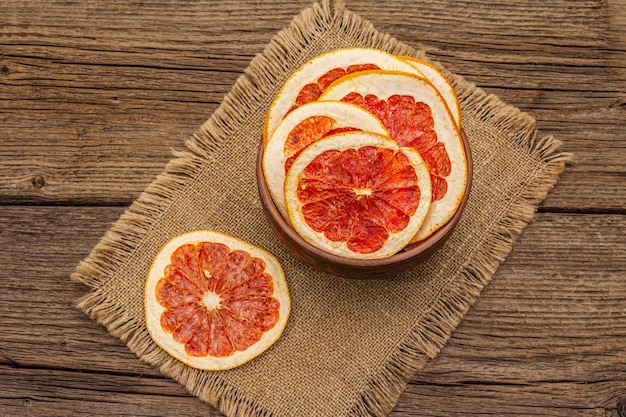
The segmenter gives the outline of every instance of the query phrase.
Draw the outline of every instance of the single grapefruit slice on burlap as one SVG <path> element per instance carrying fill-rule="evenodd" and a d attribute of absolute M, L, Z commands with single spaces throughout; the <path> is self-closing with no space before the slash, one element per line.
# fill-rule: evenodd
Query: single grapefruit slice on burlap
<path fill-rule="evenodd" d="M 369 112 L 355 105 L 339 101 L 317 101 L 302 105 L 288 114 L 280 123 L 265 146 L 262 161 L 262 168 L 269 191 L 276 206 L 287 221 L 288 216 L 284 199 L 284 186 L 286 173 L 297 156 L 309 145 L 326 136 L 344 131 L 358 130 L 387 135 L 387 132 L 381 121 Z"/>
<path fill-rule="evenodd" d="M 389 71 L 366 71 L 342 77 L 327 88 L 319 100 L 341 100 L 361 106 L 378 117 L 386 127 L 391 137 L 402 147 L 409 147 L 418 151 L 426 163 L 430 171 L 432 186 L 432 206 L 423 226 L 415 236 L 412 242 L 424 240 L 451 219 L 461 203 L 467 183 L 467 162 L 460 132 L 452 118 L 443 98 L 432 84 L 423 78 L 404 73 Z"/>
<path fill-rule="evenodd" d="M 282 267 L 272 255 L 261 249 L 233 237 L 213 231 L 194 231 L 176 237 L 166 244 L 157 255 L 148 274 L 145 289 L 145 309 L 147 328 L 154 341 L 173 357 L 192 367 L 208 370 L 221 370 L 238 366 L 258 356 L 272 345 L 282 335 L 290 310 L 290 298 Z"/>
<path fill-rule="evenodd" d="M 285 199 L 291 222 L 296 232 L 313 245 L 330 253 L 348 258 L 373 259 L 388 257 L 404 248 L 411 240 L 421 226 L 427 214 L 431 199 L 431 187 L 428 169 L 418 152 L 410 148 L 401 148 L 388 137 L 368 132 L 349 132 L 336 134 L 320 140 L 306 148 L 296 159 L 287 174 L 285 186 Z"/>
<path fill-rule="evenodd" d="M 457 128 L 461 129 L 461 115 L 460 104 L 456 95 L 454 88 L 450 82 L 440 70 L 435 66 L 427 62 L 408 56 L 401 56 L 401 58 L 422 72 L 426 77 L 437 89 L 444 99 L 456 124 Z"/>
<path fill-rule="evenodd" d="M 420 76 L 424 76 L 416 67 L 393 55 L 376 49 L 368 48 L 348 48 L 344 49 L 338 49 L 318 56 L 305 63 L 288 78 L 272 103 L 268 112 L 264 128 L 264 140 L 268 140 L 280 122 L 289 112 L 302 105 L 316 100 L 332 82 L 348 74 L 357 73 L 361 71 L 379 69 L 401 71 Z"/>

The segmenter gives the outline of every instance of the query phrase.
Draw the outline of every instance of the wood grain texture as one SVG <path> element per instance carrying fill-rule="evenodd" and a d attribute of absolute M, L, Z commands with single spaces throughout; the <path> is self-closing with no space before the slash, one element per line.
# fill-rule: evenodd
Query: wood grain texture
<path fill-rule="evenodd" d="M 160 3 L 122 4 L 104 7 L 93 1 L 74 5 L 59 2 L 39 8 L 36 3 L 3 2 L 4 17 L 0 17 L 0 69 L 1 136 L 0 200 L 9 203 L 47 203 L 54 201 L 83 204 L 129 204 L 165 166 L 173 149 L 182 149 L 184 141 L 213 111 L 252 57 L 308 2 L 283 2 L 268 14 L 261 3 L 226 1 L 190 4 L 183 8 Z M 577 163 L 544 205 L 560 209 L 619 210 L 625 206 L 626 151 L 623 139 L 623 121 L 626 117 L 626 55 L 619 39 L 624 22 L 617 19 L 620 4 L 595 1 L 568 2 L 564 0 L 546 6 L 537 1 L 507 3 L 489 2 L 420 2 L 419 12 L 400 1 L 387 2 L 384 8 L 361 2 L 348 2 L 348 7 L 412 46 L 424 48 L 433 58 L 510 103 L 535 116 L 542 134 L 553 134 L 565 142 L 565 150 L 576 153 Z"/>
<path fill-rule="evenodd" d="M 626 239 L 626 223 L 623 215 L 608 215 L 539 213 L 529 226 L 478 302 L 465 318 L 439 357 L 412 381 L 392 414 L 396 416 L 472 415 L 598 415 L 605 410 L 616 410 L 619 400 L 626 397 L 626 352 L 623 347 L 626 336 Z M 6 207 L 0 220 L 0 245 L 8 249 L 0 253 L 0 264 L 7 265 L 5 277 L 0 283 L 0 318 L 3 334 L 0 344 L 0 376 L 12 382 L 0 397 L 0 410 L 15 410 L 17 415 L 34 410 L 32 415 L 45 415 L 57 407 L 78 413 L 88 413 L 98 401 L 101 414 L 150 415 L 156 410 L 162 410 L 162 415 L 176 415 L 171 403 L 190 407 L 190 415 L 198 415 L 207 410 L 172 381 L 164 380 L 157 371 L 141 361 L 117 339 L 72 307 L 72 302 L 84 292 L 83 286 L 68 281 L 69 274 L 109 225 L 119 216 L 122 209 L 107 207 Z M 146 401 L 145 414 L 137 412 L 137 404 Z M 67 397 L 82 399 L 74 403 Z M 471 404 L 474 414 L 466 410 Z"/>
<path fill-rule="evenodd" d="M 48 370 L 44 373 L 34 374 L 31 369 L 10 368 L 2 367 L 3 390 L 0 394 L 0 408 L 3 416 L 56 416 L 60 415 L 83 416 L 176 416 L 181 415 L 214 417 L 222 415 L 198 399 L 192 398 L 180 384 L 162 378 L 137 375 L 103 374 L 90 373 L 87 380 L 81 372 L 62 370 Z"/>
<path fill-rule="evenodd" d="M 270 10 L 267 2 L 229 0 L 179 3 L 154 1 L 112 2 L 24 2 L 5 0 L 0 5 L 0 245 L 0 265 L 4 273 L 0 285 L 0 416 L 100 415 L 177 416 L 184 410 L 188 416 L 220 415 L 132 354 L 125 345 L 72 306 L 85 289 L 68 277 L 107 229 L 163 168 L 173 153 L 217 107 L 254 55 L 310 1 L 276 1 Z M 411 381 L 391 416 L 626 416 L 626 169 L 626 2 L 612 0 L 423 1 L 418 3 L 394 0 L 381 4 L 360 0 L 346 0 L 347 7 L 411 46 L 420 47 L 446 67 L 535 117 L 541 135 L 553 135 L 564 142 L 564 150 L 575 153 L 577 164 L 568 167 L 475 306 L 470 311 L 439 356 Z"/>

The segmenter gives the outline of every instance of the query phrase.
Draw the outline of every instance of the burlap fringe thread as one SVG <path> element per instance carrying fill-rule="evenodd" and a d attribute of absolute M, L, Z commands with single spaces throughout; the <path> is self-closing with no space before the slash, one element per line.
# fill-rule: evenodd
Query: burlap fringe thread
<path fill-rule="evenodd" d="M 188 151 L 180 153 L 128 209 L 95 247 L 87 259 L 80 263 L 71 278 L 92 287 L 100 287 L 126 262 L 130 262 L 134 252 L 174 199 L 210 165 L 212 155 L 245 120 L 246 115 L 257 109 L 271 87 L 282 81 L 277 76 L 287 77 L 286 57 L 301 57 L 304 48 L 332 27 L 336 27 L 362 45 L 378 48 L 397 54 L 426 59 L 423 52 L 414 50 L 388 35 L 377 32 L 371 24 L 346 9 L 341 1 L 324 0 L 303 11 L 290 25 L 275 36 L 262 54 L 255 57 L 216 111 L 186 143 Z M 536 207 L 555 184 L 566 163 L 572 160 L 572 155 L 559 152 L 560 142 L 552 137 L 537 138 L 534 119 L 455 75 L 446 72 L 455 85 L 463 110 L 476 112 L 482 120 L 508 133 L 515 143 L 545 164 L 515 203 L 510 206 L 490 238 L 463 268 L 457 279 L 450 283 L 432 308 L 419 322 L 405 342 L 397 347 L 385 368 L 374 377 L 351 410 L 349 416 L 385 416 L 390 412 L 411 376 L 437 355 L 461 320 L 511 249 L 515 240 L 532 217 Z M 77 307 L 106 327 L 110 333 L 120 338 L 139 356 L 185 386 L 192 393 L 229 416 L 273 417 L 272 413 L 219 380 L 216 373 L 204 372 L 188 367 L 170 357 L 153 343 L 141 322 L 136 322 L 123 311 L 100 289 L 95 289 L 77 301 Z"/>

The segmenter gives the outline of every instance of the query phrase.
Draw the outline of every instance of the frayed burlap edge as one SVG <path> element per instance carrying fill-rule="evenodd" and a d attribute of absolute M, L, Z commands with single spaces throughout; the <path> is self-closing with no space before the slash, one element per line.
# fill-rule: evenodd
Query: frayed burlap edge
<path fill-rule="evenodd" d="M 170 357 L 153 343 L 144 328 L 118 307 L 102 288 L 123 264 L 130 262 L 136 249 L 177 196 L 209 166 L 212 156 L 240 125 L 245 122 L 246 115 L 258 108 L 270 89 L 285 79 L 289 70 L 287 57 L 301 56 L 306 47 L 332 27 L 338 28 L 358 44 L 383 49 L 396 54 L 425 58 L 423 52 L 414 50 L 388 35 L 377 32 L 371 23 L 348 11 L 341 1 L 324 0 L 305 10 L 273 38 L 262 54 L 255 57 L 216 111 L 186 143 L 188 150 L 178 154 L 110 229 L 85 260 L 80 263 L 71 278 L 94 288 L 76 302 L 77 307 L 108 329 L 110 333 L 120 338 L 140 357 L 185 386 L 194 395 L 216 407 L 226 415 L 271 417 L 272 413 L 219 379 L 218 373 L 203 372 L 188 367 Z M 411 376 L 438 354 L 464 315 L 477 299 L 499 265 L 510 251 L 515 240 L 532 217 L 536 207 L 554 185 L 571 155 L 559 152 L 560 142 L 552 137 L 538 138 L 533 118 L 506 104 L 459 77 L 446 71 L 454 84 L 464 112 L 473 112 L 484 122 L 500 129 L 516 144 L 542 163 L 524 190 L 510 206 L 490 237 L 477 251 L 455 280 L 449 283 L 429 312 L 422 317 L 407 339 L 392 354 L 386 365 L 368 384 L 350 411 L 349 416 L 384 416 L 390 412 Z"/>

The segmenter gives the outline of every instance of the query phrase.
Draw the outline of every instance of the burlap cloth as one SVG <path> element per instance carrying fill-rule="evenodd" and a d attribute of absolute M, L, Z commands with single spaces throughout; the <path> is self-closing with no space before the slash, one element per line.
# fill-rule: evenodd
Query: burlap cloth
<path fill-rule="evenodd" d="M 216 111 L 187 143 L 188 149 L 170 162 L 166 169 L 128 209 L 71 277 L 92 287 L 78 302 L 78 307 L 122 339 L 134 353 L 228 416 L 348 416 L 385 415 L 392 409 L 408 380 L 436 355 L 512 247 L 515 240 L 561 172 L 569 156 L 559 152 L 559 142 L 550 137 L 538 139 L 532 118 L 456 75 L 449 73 L 461 101 L 463 125 L 470 142 L 474 160 L 474 182 L 469 203 L 455 232 L 445 245 L 423 266 L 389 280 L 360 281 L 337 278 L 312 269 L 292 256 L 273 234 L 263 214 L 255 180 L 255 157 L 262 135 L 265 114 L 278 89 L 290 73 L 313 56 L 338 47 L 367 46 L 424 59 L 424 54 L 373 28 L 371 24 L 345 9 L 342 3 L 322 2 L 302 12 L 287 28 L 275 36 L 262 54 L 255 57 Z M 284 266 L 292 299 L 292 312 L 283 336 L 267 352 L 239 368 L 220 372 L 199 371 L 177 362 L 153 343 L 145 327 L 143 308 L 144 281 L 152 259 L 164 243 L 176 235 L 194 229 L 213 229 L 233 235 L 272 252 Z"/>

